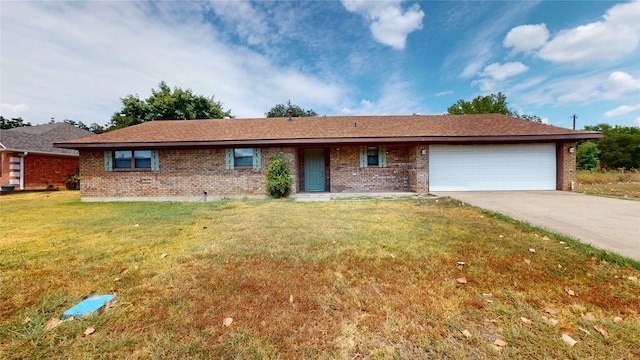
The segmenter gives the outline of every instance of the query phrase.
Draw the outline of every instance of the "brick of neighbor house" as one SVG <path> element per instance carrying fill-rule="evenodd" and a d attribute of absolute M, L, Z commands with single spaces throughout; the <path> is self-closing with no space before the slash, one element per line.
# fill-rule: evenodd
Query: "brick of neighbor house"
<path fill-rule="evenodd" d="M 297 174 L 296 170 L 297 152 L 294 148 L 263 148 L 261 152 L 261 169 L 255 169 L 251 167 L 237 167 L 233 169 L 225 169 L 225 149 L 181 149 L 159 150 L 159 171 L 153 171 L 149 169 L 104 171 L 104 151 L 81 151 L 80 173 L 81 177 L 81 191 L 83 198 L 159 199 L 194 200 L 203 198 L 205 190 L 209 198 L 255 196 L 266 197 L 266 168 L 270 159 L 275 153 L 279 153 L 289 162 L 294 183 L 291 194 L 295 194 Z"/>

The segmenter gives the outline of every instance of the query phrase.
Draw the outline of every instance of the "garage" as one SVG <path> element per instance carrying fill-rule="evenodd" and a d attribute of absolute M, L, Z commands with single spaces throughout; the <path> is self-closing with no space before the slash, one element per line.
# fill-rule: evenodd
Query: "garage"
<path fill-rule="evenodd" d="M 556 190 L 556 146 L 552 142 L 542 144 L 484 145 L 429 145 L 429 188 L 430 192 L 441 191 L 492 191 L 525 190 Z"/>

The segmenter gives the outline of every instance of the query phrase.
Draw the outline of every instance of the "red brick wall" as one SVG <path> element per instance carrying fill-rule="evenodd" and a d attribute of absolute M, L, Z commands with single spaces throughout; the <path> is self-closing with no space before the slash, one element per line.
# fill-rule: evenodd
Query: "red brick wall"
<path fill-rule="evenodd" d="M 387 167 L 370 166 L 365 168 L 360 168 L 359 146 L 341 146 L 338 152 L 335 148 L 330 148 L 330 192 L 370 192 L 401 191 L 406 192 L 411 191 L 411 170 L 413 166 L 410 155 L 412 147 L 400 146 L 386 146 L 387 156 Z"/>
<path fill-rule="evenodd" d="M 28 154 L 24 159 L 24 184 L 25 188 L 38 188 L 45 187 L 49 185 L 60 186 L 64 186 L 63 180 L 66 176 L 78 173 L 79 169 L 79 157 L 32 154 Z M 0 178 L 0 184 L 7 185 L 10 183 L 10 172 L 19 173 L 20 169 L 10 169 L 10 157 L 19 157 L 19 153 L 9 152 L 0 152 L 2 174 Z"/>
<path fill-rule="evenodd" d="M 207 191 L 208 196 L 266 195 L 266 183 L 265 172 L 269 161 L 276 152 L 280 152 L 289 163 L 294 182 L 292 194 L 296 192 L 298 154 L 294 148 L 263 148 L 261 152 L 261 169 L 245 168 L 225 169 L 225 149 L 205 149 L 159 150 L 159 171 L 152 171 L 147 169 L 130 171 L 118 170 L 104 171 L 104 151 L 81 151 L 80 173 L 81 177 L 81 197 L 198 197 L 203 195 L 203 191 Z"/>
<path fill-rule="evenodd" d="M 573 142 L 569 143 L 561 143 L 557 145 L 557 190 L 572 191 L 572 183 L 576 183 L 576 143 Z M 573 152 L 569 151 L 572 147 Z"/>

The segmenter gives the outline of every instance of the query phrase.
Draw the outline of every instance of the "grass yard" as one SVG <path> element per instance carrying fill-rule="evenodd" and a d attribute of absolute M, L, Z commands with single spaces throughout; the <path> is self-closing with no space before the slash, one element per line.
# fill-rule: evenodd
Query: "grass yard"
<path fill-rule="evenodd" d="M 625 359 L 640 358 L 640 264 L 493 214 L 481 212 L 448 199 L 371 200 L 298 203 L 286 200 L 230 200 L 202 203 L 80 203 L 77 192 L 62 191 L 50 193 L 18 194 L 0 197 L 3 218 L 0 224 L 0 359 L 83 358 L 141 359 L 145 358 L 286 359 L 353 359 L 358 354 L 366 359 L 473 358 Z M 90 294 L 117 294 L 117 303 L 104 311 L 47 328 L 61 313 Z M 577 340 L 572 347 L 564 341 Z"/>
<path fill-rule="evenodd" d="M 605 172 L 584 170 L 578 170 L 576 187 L 575 191 L 591 195 L 603 196 L 621 198 L 640 201 L 640 171 L 635 170 L 631 171 L 609 171 Z"/>

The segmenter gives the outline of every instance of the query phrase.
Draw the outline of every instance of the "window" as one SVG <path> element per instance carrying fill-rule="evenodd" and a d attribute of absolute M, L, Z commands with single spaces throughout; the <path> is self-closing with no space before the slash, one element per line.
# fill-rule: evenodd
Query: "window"
<path fill-rule="evenodd" d="M 261 148 L 228 148 L 225 152 L 225 165 L 226 169 L 233 169 L 237 167 L 242 168 L 246 168 L 261 169 Z"/>
<path fill-rule="evenodd" d="M 379 162 L 378 161 L 378 147 L 368 147 L 367 150 L 367 166 L 378 166 Z"/>
<path fill-rule="evenodd" d="M 234 149 L 234 167 L 253 167 L 253 148 L 240 148 L 238 149 Z"/>
<path fill-rule="evenodd" d="M 157 160 L 157 151 L 147 150 L 119 150 L 113 151 L 113 155 L 112 169 L 152 169 L 152 159 L 154 155 Z M 107 154 L 105 154 L 105 170 L 109 167 L 107 163 Z"/>
<path fill-rule="evenodd" d="M 359 151 L 360 159 L 360 167 L 365 168 L 369 166 L 376 166 L 382 168 L 387 168 L 387 152 L 385 146 L 362 146 Z"/>

